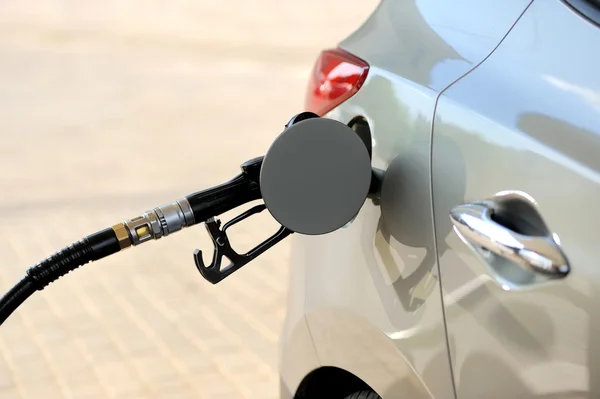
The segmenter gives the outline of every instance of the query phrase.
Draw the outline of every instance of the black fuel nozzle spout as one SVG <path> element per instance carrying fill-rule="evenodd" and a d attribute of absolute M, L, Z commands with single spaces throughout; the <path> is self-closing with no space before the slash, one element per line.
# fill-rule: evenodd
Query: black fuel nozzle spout
<path fill-rule="evenodd" d="M 185 197 L 191 208 L 195 222 L 200 223 L 226 212 L 246 203 L 262 198 L 260 187 L 260 171 L 264 157 L 261 156 L 244 162 L 241 166 L 241 173 L 232 179 L 224 183 L 206 190 L 200 191 L 189 195 Z"/>

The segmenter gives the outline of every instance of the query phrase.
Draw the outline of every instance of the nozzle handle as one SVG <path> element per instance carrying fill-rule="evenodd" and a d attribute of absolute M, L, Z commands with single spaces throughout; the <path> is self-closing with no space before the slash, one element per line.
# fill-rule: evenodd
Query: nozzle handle
<path fill-rule="evenodd" d="M 227 182 L 209 189 L 201 191 L 191 194 L 186 197 L 189 203 L 193 213 L 195 223 L 201 223 L 244 204 L 261 198 L 261 194 L 259 182 L 259 175 L 263 157 L 259 157 L 248 161 L 241 165 L 242 173 Z"/>

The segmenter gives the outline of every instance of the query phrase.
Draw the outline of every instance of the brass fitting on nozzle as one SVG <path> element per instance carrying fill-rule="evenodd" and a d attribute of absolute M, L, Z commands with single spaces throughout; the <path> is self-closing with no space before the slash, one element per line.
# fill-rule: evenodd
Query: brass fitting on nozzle
<path fill-rule="evenodd" d="M 131 240 L 129 236 L 128 231 L 124 224 L 123 223 L 119 223 L 113 226 L 112 225 L 113 232 L 114 231 L 119 243 L 120 247 L 121 251 L 122 250 L 130 246 L 131 246 Z"/>

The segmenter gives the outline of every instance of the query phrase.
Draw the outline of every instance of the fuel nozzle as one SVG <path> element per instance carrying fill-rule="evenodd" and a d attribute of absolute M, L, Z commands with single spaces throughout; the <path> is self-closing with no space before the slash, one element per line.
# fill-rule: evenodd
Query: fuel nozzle
<path fill-rule="evenodd" d="M 240 174 L 229 181 L 213 188 L 195 193 L 169 204 L 158 207 L 124 223 L 133 245 L 160 238 L 186 227 L 203 222 L 214 245 L 212 260 L 206 265 L 201 249 L 194 252 L 194 259 L 196 266 L 204 278 L 214 284 L 222 280 L 294 232 L 309 235 L 317 235 L 329 233 L 345 225 L 355 217 L 368 195 L 372 176 L 369 153 L 362 140 L 352 129 L 340 122 L 320 117 L 310 112 L 304 112 L 293 117 L 268 149 L 264 157 L 257 157 L 242 164 Z M 247 253 L 240 254 L 234 250 L 227 234 L 228 228 L 266 209 L 282 226 L 270 237 Z M 265 203 L 253 207 L 223 225 L 217 216 L 244 204 L 261 198 Z M 228 265 L 221 264 L 225 257 L 230 261 Z"/>
<path fill-rule="evenodd" d="M 214 245 L 212 262 L 205 266 L 201 249 L 194 252 L 195 264 L 204 278 L 214 284 L 224 279 L 294 232 L 307 235 L 327 234 L 344 226 L 356 216 L 367 197 L 371 184 L 372 171 L 369 153 L 360 137 L 350 127 L 331 119 L 320 118 L 315 114 L 306 112 L 297 115 L 288 122 L 285 129 L 272 144 L 264 156 L 242 164 L 242 175 L 231 182 L 247 181 L 237 193 L 236 200 L 224 198 L 223 202 L 232 205 L 256 199 L 255 184 L 259 186 L 258 193 L 265 203 L 255 206 L 222 226 L 219 219 L 212 217 L 205 221 L 205 225 Z M 274 234 L 252 250 L 244 254 L 237 253 L 232 247 L 226 231 L 231 226 L 266 209 L 282 225 Z M 222 265 L 222 258 L 229 258 L 230 264 Z M 222 186 L 223 193 L 229 190 Z"/>
<path fill-rule="evenodd" d="M 200 249 L 194 253 L 195 263 L 202 276 L 215 285 L 292 233 L 311 235 L 327 234 L 347 224 L 356 216 L 369 194 L 372 173 L 369 152 L 361 139 L 351 128 L 340 122 L 306 112 L 297 115 L 289 121 L 284 130 L 273 142 L 264 156 L 247 161 L 241 165 L 241 173 L 221 185 L 197 192 L 90 235 L 59 251 L 28 269 L 26 276 L 0 299 L 0 325 L 29 296 L 66 274 L 87 263 L 99 260 L 129 247 L 167 236 L 184 228 L 204 222 L 214 244 L 213 258 L 210 264 L 205 265 Z M 267 209 L 281 226 L 272 236 L 247 253 L 239 254 L 231 246 L 226 231 L 229 227 Z M 264 201 L 222 225 L 217 216 L 245 204 L 260 199 Z M 231 261 L 231 265 L 221 265 L 224 256 Z"/>

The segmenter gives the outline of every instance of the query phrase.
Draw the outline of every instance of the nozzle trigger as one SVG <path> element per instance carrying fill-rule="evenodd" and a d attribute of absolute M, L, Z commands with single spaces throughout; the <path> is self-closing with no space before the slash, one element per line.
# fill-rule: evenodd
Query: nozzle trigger
<path fill-rule="evenodd" d="M 266 205 L 262 204 L 256 206 L 241 214 L 225 224 L 221 230 L 221 221 L 215 218 L 211 218 L 205 222 L 205 226 L 209 234 L 214 245 L 213 257 L 210 265 L 205 265 L 202 255 L 202 251 L 197 248 L 194 252 L 194 257 L 196 266 L 202 276 L 214 285 L 224 279 L 257 257 L 292 233 L 292 231 L 284 227 L 280 227 L 276 233 L 250 251 L 245 254 L 238 254 L 231 246 L 226 230 L 230 227 L 252 215 L 259 213 L 266 209 Z M 222 267 L 222 262 L 224 256 L 230 260 L 230 264 Z"/>

